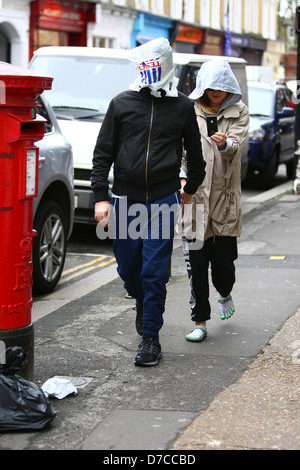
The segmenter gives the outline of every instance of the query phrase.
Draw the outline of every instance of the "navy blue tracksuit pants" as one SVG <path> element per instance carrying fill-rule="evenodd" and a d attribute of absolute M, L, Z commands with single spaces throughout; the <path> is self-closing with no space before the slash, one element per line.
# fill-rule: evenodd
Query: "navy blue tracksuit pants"
<path fill-rule="evenodd" d="M 169 279 L 169 264 L 172 253 L 174 232 L 180 200 L 180 193 L 174 193 L 148 204 L 141 204 L 129 201 L 125 198 L 113 198 L 116 232 L 113 244 L 114 254 L 118 264 L 118 272 L 128 293 L 143 305 L 143 325 L 144 335 L 148 335 L 156 339 L 159 339 L 159 331 L 163 324 L 163 315 L 165 307 L 166 293 L 166 285 Z"/>

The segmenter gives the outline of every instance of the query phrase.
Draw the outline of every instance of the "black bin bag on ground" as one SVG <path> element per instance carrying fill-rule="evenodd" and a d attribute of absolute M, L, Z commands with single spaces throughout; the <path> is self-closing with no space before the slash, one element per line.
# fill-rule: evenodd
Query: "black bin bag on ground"
<path fill-rule="evenodd" d="M 31 431 L 41 430 L 47 426 L 53 419 L 57 415 L 49 400 L 41 389 L 33 383 L 15 374 L 27 362 L 27 354 L 22 347 L 13 347 L 6 350 L 6 364 L 0 364 L 0 433 L 10 432 Z"/>

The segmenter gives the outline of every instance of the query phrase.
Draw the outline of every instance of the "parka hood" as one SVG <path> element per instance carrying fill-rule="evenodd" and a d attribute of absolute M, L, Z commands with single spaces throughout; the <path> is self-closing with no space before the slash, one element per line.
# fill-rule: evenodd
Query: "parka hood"
<path fill-rule="evenodd" d="M 231 94 L 224 101 L 222 107 L 223 109 L 232 104 L 235 104 L 242 99 L 242 93 L 237 80 L 227 60 L 223 59 L 213 59 L 204 63 L 198 73 L 196 81 L 196 88 L 189 96 L 190 99 L 196 100 L 202 97 L 207 89 L 220 90 Z"/>

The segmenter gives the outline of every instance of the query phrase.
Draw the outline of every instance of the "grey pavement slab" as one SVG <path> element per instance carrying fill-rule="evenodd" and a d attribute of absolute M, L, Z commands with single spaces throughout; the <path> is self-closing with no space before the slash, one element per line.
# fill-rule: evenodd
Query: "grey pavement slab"
<path fill-rule="evenodd" d="M 239 241 L 241 254 L 237 262 L 237 280 L 233 293 L 237 313 L 229 320 L 223 322 L 217 316 L 217 294 L 211 287 L 212 318 L 208 326 L 208 338 L 200 344 L 190 344 L 183 338 L 193 325 L 189 317 L 187 277 L 180 247 L 175 249 L 172 264 L 172 276 L 169 284 L 164 325 L 160 335 L 164 357 L 155 368 L 136 368 L 133 362 L 140 339 L 135 332 L 133 301 L 125 299 L 122 282 L 109 271 L 110 279 L 107 283 L 103 279 L 98 288 L 94 275 L 92 291 L 82 285 L 84 294 L 71 296 L 52 311 L 48 306 L 47 313 L 37 311 L 38 319 L 35 323 L 35 359 L 34 382 L 41 386 L 48 378 L 55 376 L 87 377 L 91 380 L 77 395 L 60 400 L 51 400 L 58 415 L 44 432 L 4 434 L 0 438 L 0 449 L 44 449 L 71 450 L 83 448 L 125 450 L 146 449 L 255 448 L 299 448 L 297 432 L 299 411 L 298 352 L 300 348 L 299 318 L 296 313 L 300 304 L 300 272 L 299 265 L 300 201 L 273 201 L 262 204 L 245 215 L 243 235 Z M 142 433 L 136 432 L 139 426 L 146 431 L 147 444 Z"/>

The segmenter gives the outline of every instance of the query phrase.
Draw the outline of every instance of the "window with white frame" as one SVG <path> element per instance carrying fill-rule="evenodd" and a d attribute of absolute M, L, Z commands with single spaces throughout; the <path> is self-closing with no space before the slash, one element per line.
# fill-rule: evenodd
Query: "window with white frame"
<path fill-rule="evenodd" d="M 195 0 L 184 0 L 184 20 L 188 22 L 193 23 L 195 22 Z"/>
<path fill-rule="evenodd" d="M 200 3 L 200 24 L 203 26 L 210 26 L 210 0 L 201 0 Z"/>
<path fill-rule="evenodd" d="M 233 21 L 232 30 L 236 33 L 241 33 L 242 31 L 242 3 L 241 5 L 242 0 L 236 0 L 234 1 L 233 16 Z"/>
<path fill-rule="evenodd" d="M 113 0 L 113 2 L 115 5 L 122 6 L 126 6 L 126 0 Z"/>
<path fill-rule="evenodd" d="M 176 19 L 182 19 L 183 15 L 183 4 L 182 0 L 171 0 L 170 7 L 171 18 Z"/>
<path fill-rule="evenodd" d="M 164 0 L 151 0 L 151 8 L 152 12 L 159 15 L 163 15 L 164 13 Z"/>
<path fill-rule="evenodd" d="M 221 8 L 220 4 L 220 0 L 212 0 L 211 3 L 211 27 L 215 29 L 220 29 L 220 8 Z"/>
<path fill-rule="evenodd" d="M 270 21 L 269 38 L 273 40 L 276 40 L 276 6 L 277 8 L 276 1 L 274 0 L 270 0 Z"/>
<path fill-rule="evenodd" d="M 269 36 L 269 0 L 263 0 L 262 19 L 262 34 L 264 38 L 268 38 Z"/>
<path fill-rule="evenodd" d="M 252 11 L 252 33 L 257 34 L 259 33 L 259 0 L 253 0 L 251 1 Z"/>
<path fill-rule="evenodd" d="M 93 39 L 92 43 L 93 47 L 109 48 L 113 48 L 114 46 L 114 39 L 105 37 L 94 36 Z"/>
<path fill-rule="evenodd" d="M 149 1 L 147 0 L 135 0 L 136 9 L 140 10 L 149 11 Z"/>
<path fill-rule="evenodd" d="M 252 31 L 252 0 L 243 0 L 245 1 L 244 18 L 244 32 L 248 33 Z"/>

